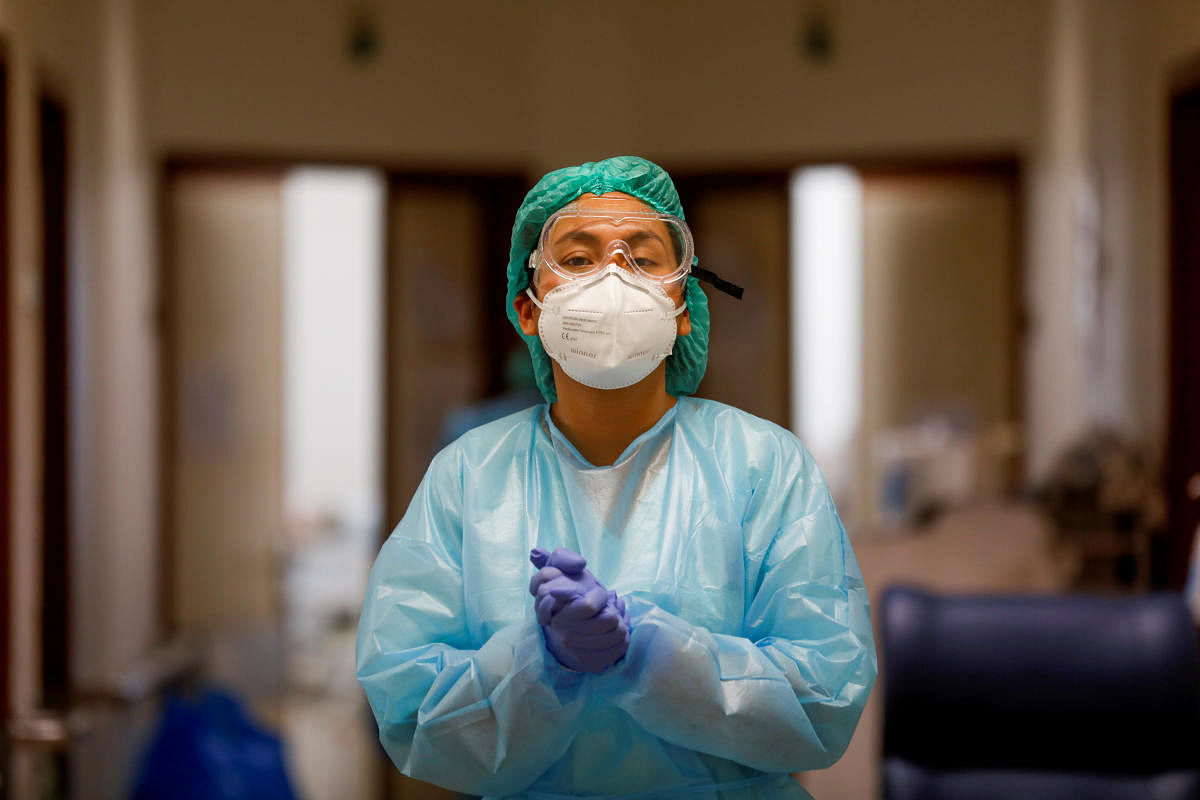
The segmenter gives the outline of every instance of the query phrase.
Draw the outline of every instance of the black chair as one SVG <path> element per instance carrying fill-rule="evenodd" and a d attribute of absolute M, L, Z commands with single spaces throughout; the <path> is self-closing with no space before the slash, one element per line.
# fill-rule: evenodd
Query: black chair
<path fill-rule="evenodd" d="M 882 595 L 881 620 L 884 701 L 883 782 L 884 800 L 1200 800 L 1200 677 L 1195 626 L 1181 598 L 1172 594 L 1131 597 L 1079 596 L 942 596 L 906 587 L 892 587 Z"/>

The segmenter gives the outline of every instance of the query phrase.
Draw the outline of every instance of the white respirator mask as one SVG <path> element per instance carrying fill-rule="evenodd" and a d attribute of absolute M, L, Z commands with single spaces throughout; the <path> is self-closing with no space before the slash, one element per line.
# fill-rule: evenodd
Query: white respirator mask
<path fill-rule="evenodd" d="M 559 364 L 567 375 L 579 383 L 598 389 L 617 389 L 633 385 L 651 373 L 672 351 L 677 331 L 676 317 L 685 310 L 687 304 L 676 307 L 663 286 L 610 262 L 604 269 L 553 288 L 540 302 L 529 288 L 525 292 L 541 311 L 538 324 L 539 336 L 547 354 Z"/>

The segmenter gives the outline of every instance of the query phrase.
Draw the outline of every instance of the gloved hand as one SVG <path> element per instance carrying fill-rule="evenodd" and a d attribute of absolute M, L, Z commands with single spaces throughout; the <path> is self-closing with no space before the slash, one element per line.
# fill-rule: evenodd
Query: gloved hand
<path fill-rule="evenodd" d="M 599 673 L 616 663 L 628 650 L 630 626 L 625 604 L 615 593 L 607 590 L 586 567 L 586 559 L 565 548 L 557 548 L 552 554 L 539 547 L 530 552 L 530 560 L 539 570 L 531 580 L 530 591 L 535 598 L 536 616 L 545 633 L 548 649 L 563 666 L 582 672 Z"/>

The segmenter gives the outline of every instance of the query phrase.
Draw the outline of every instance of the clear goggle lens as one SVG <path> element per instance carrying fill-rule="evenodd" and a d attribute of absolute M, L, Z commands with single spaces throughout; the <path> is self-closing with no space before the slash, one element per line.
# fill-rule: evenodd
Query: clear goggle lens
<path fill-rule="evenodd" d="M 694 246 L 690 231 L 683 220 L 668 214 L 630 211 L 610 212 L 564 209 L 551 217 L 543 227 L 538 251 L 534 255 L 556 273 L 568 279 L 575 279 L 589 275 L 614 262 L 659 283 L 669 283 L 685 278 L 691 267 Z"/>

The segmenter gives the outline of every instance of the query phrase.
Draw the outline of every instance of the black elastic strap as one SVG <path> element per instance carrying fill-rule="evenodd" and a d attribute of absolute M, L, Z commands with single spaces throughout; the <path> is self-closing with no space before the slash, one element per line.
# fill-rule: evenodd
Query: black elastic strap
<path fill-rule="evenodd" d="M 708 283 L 718 290 L 735 298 L 741 300 L 744 292 L 743 288 L 721 278 L 714 273 L 698 266 L 692 266 L 691 273 L 698 279 Z"/>

